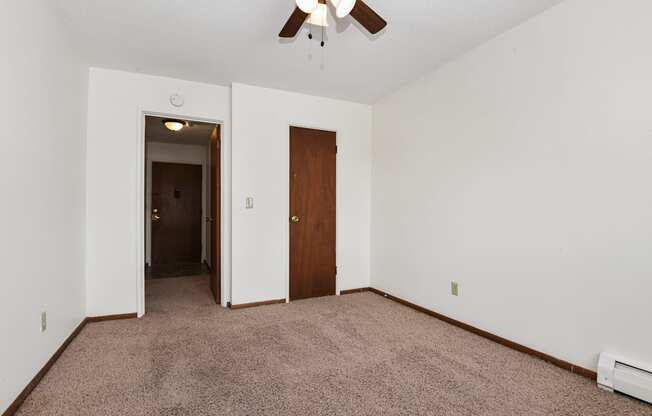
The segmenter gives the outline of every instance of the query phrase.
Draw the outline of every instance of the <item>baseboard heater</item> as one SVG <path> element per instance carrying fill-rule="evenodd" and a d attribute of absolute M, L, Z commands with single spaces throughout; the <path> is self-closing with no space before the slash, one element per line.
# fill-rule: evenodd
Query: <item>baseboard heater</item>
<path fill-rule="evenodd" d="M 652 404 L 652 367 L 621 358 L 607 353 L 601 353 L 598 366 L 598 386 L 603 389 L 610 392 L 618 392 L 647 402 Z"/>

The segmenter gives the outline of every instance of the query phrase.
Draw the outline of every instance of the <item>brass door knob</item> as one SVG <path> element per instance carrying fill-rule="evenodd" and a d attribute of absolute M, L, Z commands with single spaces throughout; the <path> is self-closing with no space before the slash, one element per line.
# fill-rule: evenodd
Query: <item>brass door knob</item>
<path fill-rule="evenodd" d="M 298 223 L 300 222 L 300 218 L 296 215 L 291 217 L 291 221 L 294 223 Z"/>

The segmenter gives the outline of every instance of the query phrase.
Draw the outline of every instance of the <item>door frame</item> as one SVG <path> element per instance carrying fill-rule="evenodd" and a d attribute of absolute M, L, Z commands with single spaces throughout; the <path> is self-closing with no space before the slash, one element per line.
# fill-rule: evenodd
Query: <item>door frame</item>
<path fill-rule="evenodd" d="M 166 113 L 138 108 L 139 127 L 137 145 L 137 169 L 135 173 L 137 180 L 136 193 L 137 206 L 135 211 L 136 237 L 137 244 L 135 248 L 137 257 L 136 262 L 138 268 L 137 272 L 137 284 L 135 293 L 137 297 L 137 314 L 139 318 L 145 316 L 145 219 L 146 215 L 145 208 L 145 192 L 146 146 L 145 139 L 146 117 L 174 118 L 191 121 L 220 125 L 223 133 L 225 131 L 226 121 L 222 120 L 206 118 L 179 113 Z M 224 262 L 230 249 L 226 243 L 229 239 L 227 235 L 228 229 L 224 226 L 227 222 L 227 207 L 231 202 L 229 197 L 227 201 L 228 192 L 225 192 L 227 181 L 231 179 L 225 167 L 230 166 L 226 151 L 222 146 L 221 159 L 221 203 L 219 209 L 219 214 L 222 220 L 220 230 L 220 255 L 222 259 L 221 266 L 221 293 L 222 297 L 220 306 L 225 307 L 230 300 L 226 296 L 228 287 L 230 292 L 230 284 L 226 287 L 226 276 L 230 277 L 230 273 L 226 273 L 226 265 L 231 263 Z M 226 144 L 222 133 L 222 145 Z M 230 152 L 230 145 L 228 151 Z"/>
<path fill-rule="evenodd" d="M 291 169 L 290 164 L 290 135 L 291 127 L 325 131 L 335 133 L 336 136 L 335 141 L 339 151 L 336 155 L 336 232 L 335 240 L 336 264 L 339 273 L 335 276 L 335 296 L 340 296 L 340 263 L 339 236 L 341 235 L 339 227 L 340 203 L 340 181 L 341 177 L 340 173 L 339 142 L 339 134 L 337 129 L 300 123 L 289 122 L 287 128 L 286 154 L 287 156 L 287 171 L 286 175 L 287 185 L 287 194 L 285 200 L 286 207 L 284 220 L 286 225 L 284 238 L 285 242 L 285 259 L 286 303 L 290 303 L 290 229 L 291 225 L 289 219 L 290 215 L 290 199 L 291 195 L 290 182 Z"/>

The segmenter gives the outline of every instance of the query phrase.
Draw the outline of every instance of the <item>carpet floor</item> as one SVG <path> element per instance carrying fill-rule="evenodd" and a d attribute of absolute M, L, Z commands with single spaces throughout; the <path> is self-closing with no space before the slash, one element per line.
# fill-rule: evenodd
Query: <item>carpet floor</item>
<path fill-rule="evenodd" d="M 145 268 L 145 275 L 146 279 L 154 279 L 178 277 L 184 277 L 201 275 L 206 274 L 210 274 L 210 272 L 205 264 L 199 263 L 180 263 L 176 264 L 153 265 Z"/>
<path fill-rule="evenodd" d="M 449 325 L 371 293 L 316 299 L 236 311 L 225 310 L 212 304 L 206 276 L 147 281 L 147 316 L 143 319 L 88 324 L 18 411 L 18 415 L 112 416 L 153 415 L 401 415 L 475 416 L 542 415 L 625 416 L 652 415 L 652 406 L 621 396 L 602 392 L 591 381 Z"/>

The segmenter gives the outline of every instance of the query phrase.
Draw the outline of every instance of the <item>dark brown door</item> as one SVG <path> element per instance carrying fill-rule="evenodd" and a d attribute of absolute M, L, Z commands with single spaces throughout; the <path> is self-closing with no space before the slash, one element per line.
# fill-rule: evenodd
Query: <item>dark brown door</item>
<path fill-rule="evenodd" d="M 201 264 L 202 191 L 202 167 L 198 165 L 152 162 L 152 235 L 151 239 L 152 265 L 190 264 L 194 263 Z"/>
<path fill-rule="evenodd" d="M 290 127 L 290 299 L 294 300 L 314 297 L 335 295 L 336 286 L 336 133 L 302 128 Z"/>
<path fill-rule="evenodd" d="M 221 132 L 219 124 L 214 130 L 211 137 L 210 152 L 211 209 L 209 223 L 210 223 L 211 251 L 210 255 L 211 263 L 211 273 L 210 286 L 216 303 L 221 304 L 221 208 L 221 151 L 220 147 L 221 141 Z"/>

